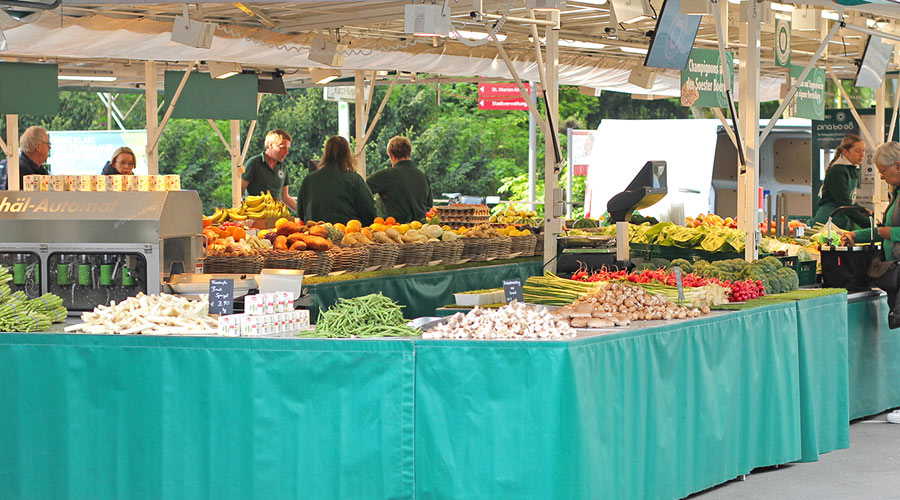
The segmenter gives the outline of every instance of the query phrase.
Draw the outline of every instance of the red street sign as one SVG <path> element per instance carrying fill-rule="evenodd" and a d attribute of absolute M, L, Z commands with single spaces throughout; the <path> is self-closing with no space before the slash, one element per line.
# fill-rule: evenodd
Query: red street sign
<path fill-rule="evenodd" d="M 479 83 L 479 110 L 528 110 L 528 105 L 522 96 L 516 83 Z M 524 83 L 525 90 L 530 92 L 529 84 Z"/>

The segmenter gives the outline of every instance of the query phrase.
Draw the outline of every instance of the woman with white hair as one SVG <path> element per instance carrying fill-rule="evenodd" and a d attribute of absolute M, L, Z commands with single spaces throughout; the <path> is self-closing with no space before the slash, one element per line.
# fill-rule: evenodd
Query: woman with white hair
<path fill-rule="evenodd" d="M 890 310 L 888 320 L 890 329 L 900 328 L 900 304 L 898 304 L 898 290 L 900 290 L 900 266 L 897 261 L 900 257 L 900 208 L 898 208 L 898 188 L 900 188 L 900 143 L 892 141 L 884 144 L 875 151 L 874 161 L 882 179 L 891 186 L 891 201 L 873 239 L 883 242 L 883 254 L 879 254 L 868 270 L 869 277 L 873 279 L 873 283 L 887 293 Z M 872 240 L 870 228 L 842 233 L 842 241 L 846 244 L 868 242 Z M 900 423 L 900 409 L 886 415 L 889 423 Z"/>

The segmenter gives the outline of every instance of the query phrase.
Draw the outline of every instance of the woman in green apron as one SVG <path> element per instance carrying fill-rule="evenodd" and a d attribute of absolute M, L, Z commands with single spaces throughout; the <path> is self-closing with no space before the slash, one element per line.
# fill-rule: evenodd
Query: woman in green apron
<path fill-rule="evenodd" d="M 811 224 L 825 223 L 833 210 L 841 206 L 855 206 L 856 190 L 859 184 L 859 166 L 865 158 L 866 146 L 859 136 L 851 134 L 845 137 L 835 152 L 835 157 L 829 165 L 823 182 L 819 206 Z M 847 230 L 869 227 L 869 221 L 862 213 L 852 210 L 846 210 L 834 215 L 832 222 L 840 228 Z"/>

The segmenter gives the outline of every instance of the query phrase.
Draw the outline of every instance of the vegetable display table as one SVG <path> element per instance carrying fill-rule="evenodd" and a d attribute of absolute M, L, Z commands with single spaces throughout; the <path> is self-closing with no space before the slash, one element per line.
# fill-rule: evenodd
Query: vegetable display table
<path fill-rule="evenodd" d="M 879 413 L 887 409 L 900 406 L 900 330 L 890 330 L 887 323 L 888 306 L 886 296 L 883 292 L 873 291 L 852 294 L 848 301 L 848 342 L 850 398 L 850 418 L 855 419 Z"/>
<path fill-rule="evenodd" d="M 0 498 L 14 500 L 77 499 L 228 499 L 579 498 L 679 498 L 726 481 L 757 467 L 816 458 L 818 454 L 847 445 L 847 324 L 846 294 L 837 295 L 679 321 L 654 322 L 613 333 L 552 342 L 404 340 L 348 340 L 0 334 Z M 870 383 L 887 373 L 895 378 L 900 357 L 884 358 L 885 370 L 867 375 Z M 850 400 L 858 381 L 849 369 Z"/>
<path fill-rule="evenodd" d="M 336 302 L 338 298 L 350 298 L 379 292 L 404 306 L 404 317 L 413 318 L 433 315 L 435 310 L 452 302 L 453 293 L 457 292 L 502 287 L 502 280 L 519 278 L 524 284 L 527 277 L 542 274 L 542 262 L 539 258 L 521 258 L 501 264 L 482 263 L 448 266 L 449 270 L 429 271 L 423 267 L 421 272 L 405 274 L 379 275 L 375 277 L 319 283 L 315 278 L 311 280 L 312 284 L 304 285 L 313 300 L 312 312 L 314 322 L 319 308 L 325 309 Z"/>

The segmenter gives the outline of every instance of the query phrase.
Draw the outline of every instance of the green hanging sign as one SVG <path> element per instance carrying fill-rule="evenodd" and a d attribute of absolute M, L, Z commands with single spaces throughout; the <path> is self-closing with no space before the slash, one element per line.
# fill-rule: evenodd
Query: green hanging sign
<path fill-rule="evenodd" d="M 720 58 L 718 50 L 693 49 L 684 70 L 681 71 L 681 106 L 689 106 L 727 108 L 728 106 L 724 83 L 721 72 Z M 733 89 L 734 60 L 732 52 L 726 52 L 727 66 L 727 75 Z"/>
<path fill-rule="evenodd" d="M 781 67 L 791 67 L 791 20 L 777 18 L 775 25 L 775 65 Z"/>
<path fill-rule="evenodd" d="M 58 66 L 54 64 L 46 64 L 7 62 L 0 62 L 0 89 L 0 115 L 4 114 L 19 115 L 23 114 L 40 115 L 57 115 L 59 106 L 58 95 Z"/>
<path fill-rule="evenodd" d="M 825 82 L 825 71 L 818 68 L 812 68 L 804 81 L 799 84 L 799 89 L 796 96 L 796 116 L 816 120 L 823 120 L 825 112 L 825 98 L 824 94 Z M 797 80 L 805 67 L 795 65 L 791 67 L 791 76 L 792 82 Z"/>

